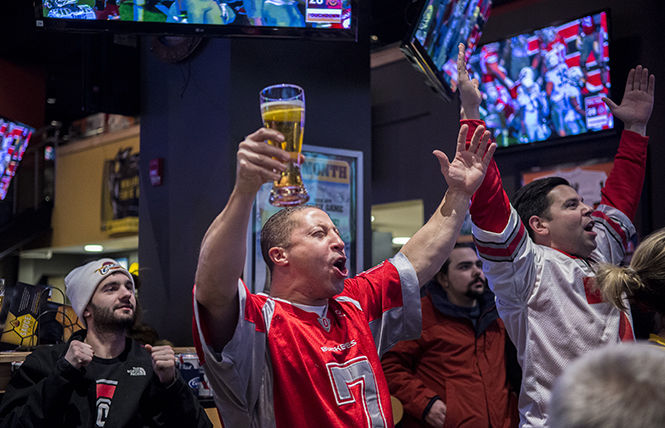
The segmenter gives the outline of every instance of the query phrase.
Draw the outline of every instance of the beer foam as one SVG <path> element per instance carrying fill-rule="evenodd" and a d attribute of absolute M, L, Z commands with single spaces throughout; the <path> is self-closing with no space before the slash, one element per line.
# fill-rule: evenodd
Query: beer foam
<path fill-rule="evenodd" d="M 274 106 L 288 106 L 293 108 L 304 109 L 305 105 L 303 100 L 282 100 L 278 101 L 263 102 L 261 105 L 261 109 L 264 110 L 272 108 Z"/>

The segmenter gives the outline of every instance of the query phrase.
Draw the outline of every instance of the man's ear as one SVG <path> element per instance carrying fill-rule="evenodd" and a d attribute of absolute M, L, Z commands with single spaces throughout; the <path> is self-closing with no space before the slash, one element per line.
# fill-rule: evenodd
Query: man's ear
<path fill-rule="evenodd" d="M 268 256 L 276 266 L 285 266 L 288 262 L 288 261 L 285 249 L 282 247 L 273 247 L 268 250 Z"/>
<path fill-rule="evenodd" d="M 528 223 L 534 233 L 534 238 L 548 238 L 550 233 L 549 228 L 549 224 L 546 219 L 543 218 L 536 215 L 532 215 L 529 219 Z M 534 239 L 534 241 L 538 241 L 538 239 Z"/>
<path fill-rule="evenodd" d="M 91 313 L 89 305 L 87 305 L 84 310 L 82 316 L 83 314 L 83 318 L 85 318 L 91 315 Z"/>
<path fill-rule="evenodd" d="M 449 283 L 448 282 L 447 275 L 442 272 L 438 272 L 435 277 L 436 280 L 444 289 L 448 287 Z"/>

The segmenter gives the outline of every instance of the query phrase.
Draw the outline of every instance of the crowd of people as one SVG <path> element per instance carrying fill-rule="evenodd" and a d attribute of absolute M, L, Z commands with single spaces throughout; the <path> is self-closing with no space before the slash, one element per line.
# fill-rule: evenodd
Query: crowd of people
<path fill-rule="evenodd" d="M 194 341 L 224 427 L 392 427 L 395 397 L 405 410 L 400 426 L 467 427 L 657 427 L 663 422 L 665 342 L 665 230 L 650 235 L 636 250 L 629 265 L 622 268 L 644 180 L 648 138 L 645 133 L 654 103 L 655 78 L 642 65 L 630 70 L 620 105 L 605 98 L 608 108 L 625 126 L 598 208 L 589 207 L 565 179 L 553 177 L 533 181 L 508 198 L 493 156 L 497 145 L 480 117 L 482 86 L 467 70 L 464 45 L 460 45 L 457 62 L 462 117 L 454 157 L 434 150 L 447 189 L 436 211 L 421 229 L 388 261 L 350 278 L 341 234 L 325 211 L 309 205 L 281 209 L 261 229 L 261 252 L 271 274 L 268 293 L 252 293 L 241 278 L 246 257 L 246 237 L 254 199 L 262 184 L 278 179 L 291 154 L 265 142 L 284 140 L 278 131 L 262 128 L 247 136 L 238 147 L 235 185 L 224 209 L 211 223 L 202 241 L 193 291 Z M 210 421 L 176 369 L 171 346 L 141 346 L 127 336 L 136 316 L 135 279 L 113 259 L 100 259 L 73 270 L 64 281 L 73 308 L 86 327 L 66 343 L 34 351 L 15 374 L 0 405 L 0 426 L 17 426 L 210 426 Z M 656 313 L 650 344 L 618 344 L 635 341 L 629 302 Z M 467 211 L 472 216 L 474 244 L 457 242 Z"/>

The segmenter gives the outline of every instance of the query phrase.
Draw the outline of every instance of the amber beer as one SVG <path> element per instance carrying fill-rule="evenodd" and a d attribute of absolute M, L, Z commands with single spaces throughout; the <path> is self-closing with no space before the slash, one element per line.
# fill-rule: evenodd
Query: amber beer
<path fill-rule="evenodd" d="M 277 130 L 284 135 L 285 140 L 280 143 L 270 141 L 271 144 L 281 148 L 291 153 L 293 160 L 297 162 L 298 153 L 301 151 L 303 138 L 305 113 L 304 105 L 298 100 L 285 102 L 277 101 L 265 103 L 261 106 L 263 123 L 266 128 Z"/>
<path fill-rule="evenodd" d="M 291 157 L 286 170 L 282 172 L 279 180 L 274 182 L 269 201 L 276 206 L 290 206 L 305 203 L 309 198 L 302 181 L 299 166 L 299 154 L 302 148 L 305 117 L 305 111 L 304 94 L 301 88 L 294 85 L 281 84 L 265 88 L 261 93 L 261 111 L 264 127 L 274 129 L 282 133 L 285 139 L 280 143 L 269 140 L 269 143 L 290 152 Z"/>

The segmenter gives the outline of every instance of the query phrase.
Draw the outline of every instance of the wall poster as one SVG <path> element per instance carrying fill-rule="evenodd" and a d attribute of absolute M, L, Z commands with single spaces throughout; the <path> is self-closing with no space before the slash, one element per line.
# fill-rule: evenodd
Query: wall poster
<path fill-rule="evenodd" d="M 102 208 L 101 229 L 112 236 L 125 234 L 138 233 L 139 219 L 138 205 L 140 192 L 139 187 L 139 153 L 132 153 L 132 147 L 119 150 L 114 159 L 105 160 L 102 184 Z"/>

